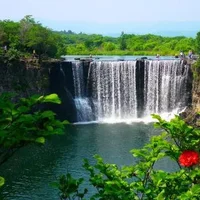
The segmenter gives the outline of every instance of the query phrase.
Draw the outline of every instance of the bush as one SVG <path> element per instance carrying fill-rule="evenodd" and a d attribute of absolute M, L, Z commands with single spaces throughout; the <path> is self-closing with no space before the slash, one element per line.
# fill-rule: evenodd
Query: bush
<path fill-rule="evenodd" d="M 90 182 L 98 191 L 89 199 L 94 200 L 94 199 L 107 200 L 140 200 L 144 199 L 151 200 L 155 199 L 158 200 L 168 199 L 173 200 L 191 200 L 199 199 L 200 193 L 200 172 L 199 167 L 200 130 L 192 127 L 187 124 L 177 116 L 169 122 L 162 119 L 157 114 L 152 116 L 159 121 L 155 123 L 155 127 L 163 129 L 165 131 L 157 136 L 152 137 L 149 143 L 145 145 L 142 149 L 137 149 L 131 150 L 132 155 L 138 158 L 138 162 L 134 165 L 130 166 L 125 166 L 121 168 L 114 164 L 105 163 L 101 157 L 97 155 L 94 156 L 96 160 L 96 164 L 92 165 L 86 160 L 84 160 L 84 167 L 90 174 Z M 178 163 L 179 170 L 172 172 L 168 172 L 161 170 L 155 170 L 154 165 L 161 159 L 165 158 L 167 157 Z M 61 200 L 76 199 L 84 199 L 84 196 L 79 196 L 71 189 L 66 197 Z M 65 182 L 65 187 L 72 188 L 72 182 Z M 56 187 L 62 192 L 60 185 L 62 177 L 61 177 Z"/>
<path fill-rule="evenodd" d="M 46 137 L 56 134 L 63 134 L 64 125 L 69 122 L 65 121 L 62 122 L 56 119 L 55 113 L 51 111 L 45 110 L 40 110 L 42 104 L 48 103 L 52 103 L 61 104 L 60 100 L 56 94 L 52 94 L 44 96 L 35 95 L 29 98 L 22 98 L 14 104 L 11 99 L 16 96 L 6 93 L 0 94 L 0 165 L 7 161 L 15 152 L 26 145 L 30 143 L 44 144 Z M 4 179 L 0 176 L 0 188 L 4 183 Z"/>

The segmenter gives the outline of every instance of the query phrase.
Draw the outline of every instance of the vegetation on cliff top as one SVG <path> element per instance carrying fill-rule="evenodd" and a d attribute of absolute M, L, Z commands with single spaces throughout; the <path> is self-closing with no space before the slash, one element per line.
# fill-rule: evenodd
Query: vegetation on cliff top
<path fill-rule="evenodd" d="M 161 55 L 172 55 L 179 54 L 180 50 L 186 53 L 191 50 L 199 52 L 199 38 L 200 33 L 197 33 L 197 39 L 182 36 L 172 37 L 165 37 L 149 34 L 144 35 L 126 34 L 122 32 L 120 37 L 113 37 L 103 36 L 99 34 L 92 34 L 90 35 L 82 33 L 75 33 L 70 30 L 66 31 L 54 31 L 44 26 L 40 23 L 35 21 L 30 15 L 28 15 L 18 22 L 7 20 L 0 20 L 0 48 L 1 53 L 6 52 L 19 57 L 23 55 L 30 56 L 36 54 L 33 56 L 54 57 L 59 57 L 62 55 L 88 55 L 92 54 L 105 55 L 155 55 L 158 53 Z"/>

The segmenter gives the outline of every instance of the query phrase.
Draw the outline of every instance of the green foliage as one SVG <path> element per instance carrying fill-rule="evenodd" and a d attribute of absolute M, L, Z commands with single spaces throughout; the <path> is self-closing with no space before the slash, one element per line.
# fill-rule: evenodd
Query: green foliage
<path fill-rule="evenodd" d="M 200 76 L 200 58 L 199 56 L 197 60 L 194 64 L 193 62 L 192 67 L 193 77 L 195 80 L 199 80 Z"/>
<path fill-rule="evenodd" d="M 51 111 L 47 110 L 41 110 L 41 106 L 47 103 L 53 103 L 60 104 L 61 102 L 56 94 L 52 94 L 44 96 L 35 95 L 29 98 L 21 98 L 17 103 L 13 103 L 12 99 L 16 96 L 6 93 L 0 94 L 0 165 L 2 164 L 19 149 L 24 146 L 31 143 L 45 144 L 45 138 L 52 135 L 59 134 L 63 134 L 64 125 L 68 123 L 66 120 L 62 122 L 56 119 L 55 113 Z M 3 183 L 3 179 L 0 179 L 0 185 L 4 184 Z"/>
<path fill-rule="evenodd" d="M 2 94 L 0 97 L 0 108 L 1 112 L 0 121 L 0 143 L 1 147 L 15 148 L 24 144 L 28 142 L 34 142 L 44 143 L 44 139 L 42 137 L 55 134 L 61 134 L 62 132 L 64 122 L 57 121 L 55 117 L 55 113 L 51 111 L 41 111 L 35 108 L 39 106 L 38 106 L 43 103 L 61 103 L 57 95 L 53 94 L 45 96 L 39 96 L 35 95 L 27 99 L 24 98 L 20 99 L 19 103 L 13 104 L 10 99 L 10 95 Z"/>
<path fill-rule="evenodd" d="M 4 55 L 8 63 L 9 62 L 14 60 L 18 60 L 21 56 L 21 54 L 18 50 L 17 52 L 17 49 L 11 47 L 10 49 L 9 47 L 9 49 Z"/>
<path fill-rule="evenodd" d="M 13 48 L 23 54 L 32 55 L 35 50 L 37 57 L 56 57 L 58 58 L 62 55 L 72 54 L 77 55 L 88 55 L 92 54 L 105 55 L 155 55 L 159 53 L 161 55 L 172 55 L 179 54 L 181 49 L 186 54 L 190 49 L 199 53 L 199 39 L 200 35 L 198 32 L 196 39 L 181 36 L 177 37 L 163 37 L 150 34 L 143 35 L 125 34 L 123 31 L 119 37 L 113 37 L 103 36 L 99 34 L 93 34 L 89 35 L 81 32 L 77 34 L 70 30 L 57 32 L 50 29 L 35 21 L 31 15 L 27 15 L 18 22 L 7 20 L 0 21 L 0 47 L 7 45 L 8 49 Z"/>
<path fill-rule="evenodd" d="M 66 38 L 67 44 L 67 54 L 84 54 L 90 55 L 88 54 L 109 55 L 155 55 L 158 53 L 161 55 L 172 55 L 179 54 L 180 50 L 184 51 L 186 55 L 191 48 L 193 51 L 195 41 L 193 38 L 179 37 L 163 37 L 149 34 L 145 35 L 126 34 L 122 32 L 121 36 L 117 38 L 107 37 L 102 37 L 97 44 L 96 39 L 101 36 L 97 35 L 88 35 L 80 33 L 81 34 L 72 34 L 64 32 L 60 32 L 61 35 Z M 83 49 L 78 49 L 79 45 L 82 45 Z"/>
<path fill-rule="evenodd" d="M 119 46 L 120 50 L 125 50 L 127 48 L 126 39 L 126 34 L 125 36 L 124 32 L 122 32 L 120 38 L 119 37 L 119 42 L 120 48 Z"/>
<path fill-rule="evenodd" d="M 15 49 L 18 53 L 24 54 L 28 54 L 26 53 L 32 54 L 34 50 L 39 58 L 46 56 L 47 57 L 58 57 L 66 53 L 65 51 L 63 37 L 54 32 L 48 28 L 44 27 L 39 23 L 34 20 L 31 15 L 27 15 L 22 19 L 18 22 L 14 22 L 9 20 L 6 20 L 0 21 L 0 46 L 1 48 L 5 46 L 6 44 L 8 51 L 11 49 Z M 11 57 L 14 54 L 12 53 Z M 8 56 L 10 55 L 9 53 Z"/>
<path fill-rule="evenodd" d="M 196 42 L 195 40 L 196 44 L 195 42 L 195 48 L 197 53 L 200 54 L 200 32 L 198 32 L 196 36 Z"/>
<path fill-rule="evenodd" d="M 182 167 L 178 162 L 179 157 L 182 152 L 186 150 L 192 150 L 199 153 L 200 141 L 200 130 L 188 125 L 177 116 L 169 122 L 162 119 L 157 115 L 153 115 L 153 118 L 158 119 L 154 126 L 165 131 L 159 135 L 152 137 L 149 143 L 145 145 L 142 149 L 135 149 L 131 150 L 132 155 L 137 158 L 137 163 L 133 165 L 129 166 L 118 167 L 117 165 L 105 163 L 101 157 L 97 155 L 93 156 L 96 160 L 96 164 L 92 165 L 85 158 L 83 167 L 90 173 L 90 182 L 98 191 L 89 199 L 94 200 L 94 199 L 107 200 L 133 200 L 131 199 L 140 200 L 161 200 L 166 199 L 175 200 L 198 199 L 200 195 L 200 176 L 199 163 L 190 167 Z M 157 169 L 154 167 L 156 163 L 165 158 L 173 160 L 179 165 L 179 170 L 173 172 L 169 172 Z M 66 199 L 70 199 L 68 196 Z M 58 187 L 60 187 L 59 183 Z"/>
<path fill-rule="evenodd" d="M 51 57 L 54 57 L 56 54 L 57 50 L 56 46 L 52 32 L 48 29 L 37 24 L 38 25 L 33 25 L 31 29 L 27 32 L 27 39 L 26 43 L 27 47 L 31 49 L 31 50 L 35 50 L 38 55 L 47 55 Z"/>
<path fill-rule="evenodd" d="M 116 45 L 110 42 L 106 42 L 103 44 L 103 48 L 107 51 L 112 51 L 116 49 Z"/>
<path fill-rule="evenodd" d="M 5 179 L 4 178 L 0 176 L 0 187 L 2 187 L 4 185 L 5 181 Z"/>
<path fill-rule="evenodd" d="M 65 176 L 66 175 L 62 175 L 59 179 L 58 182 L 51 183 L 51 186 L 55 188 L 59 189 L 59 194 L 60 200 L 68 200 L 66 199 L 75 200 L 80 200 L 84 197 L 88 190 L 86 189 L 85 188 L 83 192 L 79 192 L 79 188 L 82 183 L 84 179 L 82 178 L 75 180 L 69 173 Z"/>

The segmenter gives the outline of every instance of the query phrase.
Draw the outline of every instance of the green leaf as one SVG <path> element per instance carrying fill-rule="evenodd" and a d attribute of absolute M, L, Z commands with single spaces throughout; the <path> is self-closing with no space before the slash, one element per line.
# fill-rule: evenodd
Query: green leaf
<path fill-rule="evenodd" d="M 43 144 L 45 143 L 45 138 L 43 137 L 38 137 L 35 141 L 35 142 Z"/>
<path fill-rule="evenodd" d="M 65 125 L 70 124 L 70 122 L 66 120 L 65 120 L 61 122 L 63 123 L 61 124 Z"/>
<path fill-rule="evenodd" d="M 49 131 L 53 131 L 54 130 L 52 126 L 47 126 L 47 130 Z"/>
<path fill-rule="evenodd" d="M 27 112 L 31 109 L 30 108 L 26 106 L 21 106 L 17 108 L 18 111 L 22 113 Z"/>
<path fill-rule="evenodd" d="M 49 118 L 49 119 L 56 115 L 54 112 L 50 111 L 44 111 L 43 114 L 42 112 L 40 116 L 43 118 Z"/>
<path fill-rule="evenodd" d="M 0 187 L 2 187 L 4 185 L 5 181 L 5 179 L 4 178 L 0 176 Z"/>
<path fill-rule="evenodd" d="M 196 194 L 200 194 L 200 185 L 194 185 L 191 189 L 192 193 Z"/>
<path fill-rule="evenodd" d="M 43 102 L 47 102 L 52 103 L 61 104 L 61 102 L 57 94 L 52 94 L 45 96 L 43 100 L 41 101 Z"/>
<path fill-rule="evenodd" d="M 158 195 L 156 198 L 156 200 L 163 200 L 164 199 L 164 195 L 162 194 L 164 194 L 164 190 L 162 190 Z"/>

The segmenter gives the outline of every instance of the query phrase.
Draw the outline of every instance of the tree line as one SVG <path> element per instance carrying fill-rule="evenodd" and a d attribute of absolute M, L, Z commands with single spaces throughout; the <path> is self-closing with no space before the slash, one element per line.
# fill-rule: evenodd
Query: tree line
<path fill-rule="evenodd" d="M 0 20 L 0 40 L 1 54 L 4 51 L 9 51 L 16 54 L 23 55 L 30 55 L 34 54 L 47 57 L 58 58 L 62 55 L 137 55 L 154 55 L 158 54 L 163 55 L 175 55 L 182 51 L 186 53 L 190 50 L 199 54 L 200 32 L 198 32 L 196 38 L 180 36 L 172 37 L 164 37 L 151 34 L 141 35 L 121 33 L 119 37 L 104 36 L 100 34 L 95 34 L 75 33 L 71 30 L 65 31 L 55 31 L 47 27 L 44 27 L 40 22 L 36 22 L 34 18 L 29 14 L 18 22 L 16 22 L 9 20 Z"/>
<path fill-rule="evenodd" d="M 37 22 L 29 14 L 22 19 L 18 22 L 7 20 L 0 21 L 0 41 L 1 51 L 6 51 L 21 55 L 26 56 L 32 55 L 34 53 L 39 56 L 58 57 L 65 54 L 65 43 L 60 34 L 55 32 L 48 28 L 41 25 L 41 23 Z"/>

